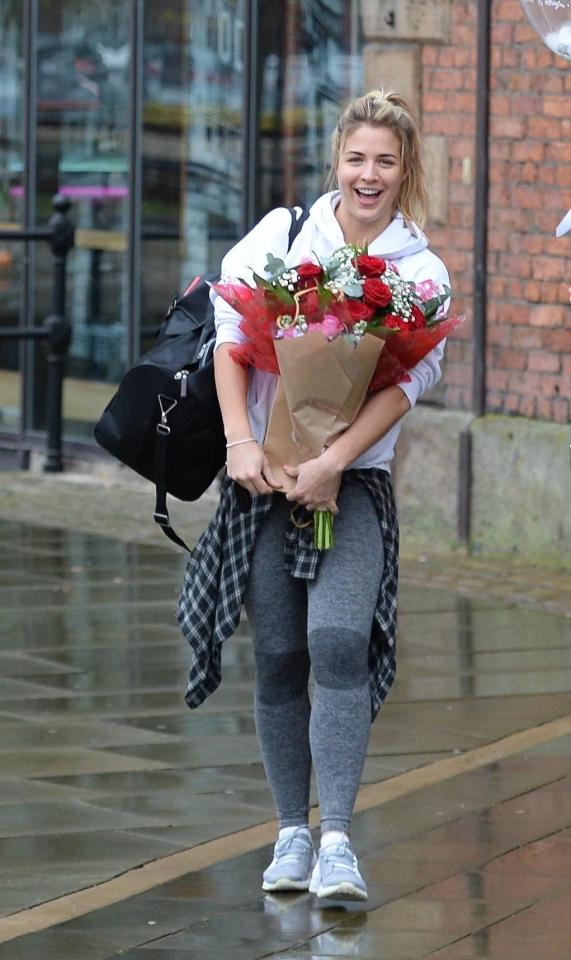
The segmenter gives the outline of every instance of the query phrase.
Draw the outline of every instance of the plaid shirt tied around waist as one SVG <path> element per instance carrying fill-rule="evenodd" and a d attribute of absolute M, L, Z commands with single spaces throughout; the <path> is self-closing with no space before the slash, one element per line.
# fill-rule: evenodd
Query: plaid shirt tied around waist
<path fill-rule="evenodd" d="M 189 557 L 177 610 L 177 619 L 192 650 L 192 661 L 185 699 L 190 708 L 198 707 L 221 683 L 221 646 L 235 631 L 238 626 L 256 535 L 272 504 L 273 494 L 252 496 L 249 510 L 243 512 L 238 502 L 235 483 L 226 476 L 222 481 L 219 505 L 213 518 Z M 398 524 L 391 480 L 387 471 L 374 468 L 345 471 L 342 483 L 357 483 L 366 487 L 373 500 L 384 544 L 385 560 L 371 632 L 369 648 L 369 677 L 372 719 L 376 716 L 392 685 L 396 670 L 396 617 L 398 578 Z M 287 528 L 284 545 L 284 565 L 293 577 L 312 580 L 317 576 L 321 553 L 313 547 L 313 526 L 300 528 L 290 521 Z"/>

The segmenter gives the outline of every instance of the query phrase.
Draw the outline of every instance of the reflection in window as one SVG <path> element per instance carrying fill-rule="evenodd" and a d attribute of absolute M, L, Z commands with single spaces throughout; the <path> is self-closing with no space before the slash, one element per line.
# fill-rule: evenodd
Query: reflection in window
<path fill-rule="evenodd" d="M 23 188 L 22 182 L 23 164 L 23 99 L 22 4 L 16 0 L 4 1 L 0 7 L 0 28 L 2 39 L 0 47 L 0 223 L 7 226 L 19 226 L 22 220 Z M 18 324 L 20 307 L 22 248 L 21 244 L 0 241 L 0 326 L 14 326 Z M 19 346 L 16 341 L 0 341 L 0 430 L 14 430 L 18 427 L 20 412 Z"/>
<path fill-rule="evenodd" d="M 264 3 L 260 26 L 259 59 L 259 100 L 260 104 L 257 213 L 258 217 L 277 205 L 309 204 L 323 191 L 329 156 L 329 142 L 341 103 L 362 90 L 361 60 L 357 53 L 359 46 L 359 1 L 354 0 L 271 0 Z"/>
<path fill-rule="evenodd" d="M 244 0 L 177 0 L 166 5 L 146 5 L 144 68 L 144 121 L 143 198 L 144 226 L 179 238 L 146 240 L 143 246 L 143 288 L 144 322 L 149 328 L 157 324 L 174 292 L 182 290 L 194 275 L 216 268 L 225 252 L 239 237 L 243 183 L 242 159 Z"/>
<path fill-rule="evenodd" d="M 126 356 L 126 231 L 128 206 L 129 38 L 129 10 L 127 0 L 108 0 L 104 5 L 85 0 L 42 0 L 39 5 L 38 43 L 37 144 L 37 222 L 45 222 L 51 214 L 51 199 L 57 191 L 72 199 L 72 214 L 78 230 L 77 246 L 68 259 L 67 310 L 74 330 L 67 371 L 71 381 L 115 381 L 123 374 Z M 46 248 L 37 246 L 35 319 L 40 322 L 50 310 L 52 275 L 51 256 Z M 97 406 L 86 422 L 83 412 L 86 404 L 66 404 L 66 433 L 89 437 Z M 36 350 L 34 428 L 43 428 L 45 411 L 43 400 L 45 373 L 41 349 Z"/>

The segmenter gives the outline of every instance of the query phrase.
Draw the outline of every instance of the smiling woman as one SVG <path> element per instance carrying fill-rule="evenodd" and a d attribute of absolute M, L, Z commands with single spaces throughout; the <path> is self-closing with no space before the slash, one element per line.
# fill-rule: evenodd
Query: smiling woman
<path fill-rule="evenodd" d="M 261 881 L 264 891 L 310 890 L 320 898 L 364 900 L 368 894 L 349 840 L 352 813 L 365 759 L 370 725 L 391 688 L 395 673 L 398 526 L 389 472 L 402 419 L 424 391 L 440 379 L 441 343 L 394 384 L 372 392 L 348 427 L 297 465 L 270 462 L 265 438 L 279 402 L 276 373 L 235 364 L 236 346 L 249 337 L 239 314 L 215 286 L 214 304 L 217 333 L 215 357 L 216 382 L 227 442 L 227 475 L 223 480 L 219 510 L 190 558 L 178 611 L 179 621 L 194 654 L 186 697 L 189 707 L 198 706 L 220 681 L 220 645 L 237 627 L 243 601 L 252 631 L 256 669 L 256 730 L 280 825 L 274 856 Z M 416 122 L 404 98 L 375 90 L 352 101 L 340 117 L 333 135 L 331 165 L 334 189 L 316 198 L 293 244 L 287 245 L 292 216 L 282 206 L 272 210 L 223 258 L 221 272 L 226 284 L 254 281 L 267 271 L 267 250 L 282 258 L 285 272 L 296 280 L 311 259 L 320 266 L 345 250 L 347 264 L 357 260 L 367 271 L 363 289 L 367 303 L 387 306 L 386 289 L 378 279 L 389 261 L 403 288 L 395 298 L 395 312 L 402 308 L 405 288 L 428 281 L 437 288 L 449 284 L 446 266 L 430 250 L 420 225 L 425 220 L 427 196 Z M 317 860 L 308 828 L 309 792 L 312 764 L 315 768 L 321 815 L 321 845 Z M 336 514 L 335 545 L 321 552 L 310 527 L 324 508 Z M 355 369 L 348 378 L 342 370 L 325 378 L 334 391 L 357 385 Z M 310 423 L 318 392 L 314 388 L 296 407 L 295 414 Z M 351 297 L 338 278 L 326 291 L 328 304 Z M 310 520 L 299 525 L 292 503 L 309 510 Z M 310 668 L 316 681 L 311 703 L 307 692 Z M 346 244 L 368 245 L 367 258 Z M 287 490 L 277 474 L 280 467 L 291 482 Z M 376 287 L 368 302 L 366 285 Z M 281 369 L 283 391 L 287 377 Z"/>

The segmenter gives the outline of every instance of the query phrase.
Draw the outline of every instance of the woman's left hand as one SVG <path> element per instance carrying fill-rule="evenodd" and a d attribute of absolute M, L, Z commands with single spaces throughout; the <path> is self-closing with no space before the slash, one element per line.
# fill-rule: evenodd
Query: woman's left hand
<path fill-rule="evenodd" d="M 288 476 L 296 479 L 296 487 L 286 495 L 288 500 L 300 503 L 310 510 L 330 510 L 334 515 L 339 512 L 336 502 L 342 471 L 333 466 L 324 454 L 318 457 L 307 461 L 296 467 L 284 465 L 283 469 Z"/>

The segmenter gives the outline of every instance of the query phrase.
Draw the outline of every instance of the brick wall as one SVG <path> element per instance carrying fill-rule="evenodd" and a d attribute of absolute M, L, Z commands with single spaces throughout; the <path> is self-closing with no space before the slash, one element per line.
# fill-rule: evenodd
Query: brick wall
<path fill-rule="evenodd" d="M 571 310 L 567 289 L 571 281 L 571 236 L 555 239 L 555 226 L 571 204 L 571 65 L 551 54 L 527 23 L 518 0 L 495 0 L 492 9 L 488 295 L 487 406 L 489 412 L 508 413 L 563 423 L 570 419 L 571 381 Z M 446 138 L 448 149 L 448 204 L 444 222 L 428 224 L 432 247 L 444 257 L 451 273 L 455 312 L 472 313 L 474 162 L 477 4 L 472 0 L 452 0 L 449 43 L 421 43 L 421 115 L 425 136 Z M 447 407 L 469 409 L 471 404 L 471 324 L 467 324 L 448 342 L 445 380 L 439 394 Z"/>

